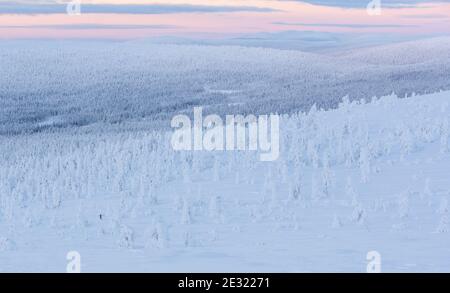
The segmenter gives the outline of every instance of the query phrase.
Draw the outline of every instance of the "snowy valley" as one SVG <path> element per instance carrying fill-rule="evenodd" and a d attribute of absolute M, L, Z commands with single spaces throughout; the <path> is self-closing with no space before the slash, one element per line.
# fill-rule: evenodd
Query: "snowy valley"
<path fill-rule="evenodd" d="M 315 103 L 319 108 L 329 109 L 336 108 L 342 97 L 348 96 L 350 100 L 369 99 L 395 93 L 401 97 L 434 92 L 450 88 L 450 38 L 442 37 L 387 45 L 351 51 L 323 54 L 290 50 L 282 50 L 233 46 L 216 46 L 157 44 L 146 40 L 125 42 L 41 41 L 3 41 L 0 51 L 0 135 L 10 135 L 89 126 L 90 131 L 128 131 L 167 128 L 172 117 L 181 112 L 192 112 L 193 106 L 203 106 L 208 113 L 229 114 L 242 114 L 295 113 L 299 111 L 308 111 Z"/>

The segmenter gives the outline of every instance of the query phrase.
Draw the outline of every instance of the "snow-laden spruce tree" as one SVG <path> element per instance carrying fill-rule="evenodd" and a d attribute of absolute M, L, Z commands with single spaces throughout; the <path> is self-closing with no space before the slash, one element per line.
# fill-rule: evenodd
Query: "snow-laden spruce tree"
<path fill-rule="evenodd" d="M 234 184 L 240 184 L 242 180 L 242 177 L 241 179 L 243 172 L 241 170 L 239 166 L 236 169 L 235 167 L 234 174 Z"/>
<path fill-rule="evenodd" d="M 282 156 L 279 160 L 279 174 L 280 172 L 282 182 L 284 183 L 288 182 L 289 172 L 289 168 L 288 161 L 283 157 Z M 297 166 L 297 168 L 301 167 L 298 165 L 293 165 L 296 166 Z M 252 173 L 253 175 L 253 172 Z"/>
<path fill-rule="evenodd" d="M 145 244 L 146 248 L 157 248 L 159 249 L 166 248 L 168 244 L 168 235 L 167 230 L 163 222 L 159 221 L 153 221 L 152 225 L 151 226 L 147 231 L 146 236 L 147 240 Z"/>
<path fill-rule="evenodd" d="M 14 215 L 16 206 L 14 198 L 12 196 L 8 196 L 6 192 L 5 194 L 2 195 L 0 204 L 0 215 L 3 222 L 8 227 L 9 227 L 14 224 L 13 223 L 15 219 L 14 220 Z"/>
<path fill-rule="evenodd" d="M 80 228 L 84 228 L 89 226 L 89 223 L 86 216 L 85 217 L 86 208 L 83 200 L 80 200 L 78 206 L 76 214 L 76 227 Z"/>
<path fill-rule="evenodd" d="M 218 182 L 220 179 L 220 174 L 219 170 L 220 166 L 219 167 L 220 163 L 219 158 L 218 156 L 214 156 L 213 163 L 212 174 L 213 172 L 213 182 Z"/>
<path fill-rule="evenodd" d="M 450 219 L 448 213 L 442 215 L 437 228 L 436 231 L 439 233 L 448 233 L 450 229 Z"/>
<path fill-rule="evenodd" d="M 420 198 L 425 201 L 429 205 L 427 206 L 431 206 L 434 194 L 431 188 L 431 182 L 430 178 L 427 178 L 425 182 L 424 188 L 422 192 L 420 194 Z"/>
<path fill-rule="evenodd" d="M 333 219 L 331 227 L 335 229 L 338 229 L 342 227 L 343 225 L 342 221 L 339 216 L 338 217 L 336 213 L 335 213 L 333 217 Z"/>
<path fill-rule="evenodd" d="M 269 211 L 272 212 L 273 212 L 275 208 L 279 205 L 278 193 L 277 182 L 275 179 L 272 179 L 270 183 L 270 194 Z"/>
<path fill-rule="evenodd" d="M 409 217 L 410 211 L 411 192 L 408 188 L 407 190 L 399 194 L 397 201 L 398 209 L 398 217 L 401 219 L 405 219 Z"/>
<path fill-rule="evenodd" d="M 248 185 L 253 185 L 255 182 L 255 174 L 256 164 L 250 162 L 245 169 L 246 169 L 245 176 L 245 183 Z"/>
<path fill-rule="evenodd" d="M 192 182 L 192 177 L 190 168 L 189 163 L 185 160 L 184 159 L 181 166 L 182 170 L 183 182 L 186 184 L 188 184 Z"/>
<path fill-rule="evenodd" d="M 223 223 L 223 218 L 222 201 L 221 197 L 217 195 L 212 195 L 209 201 L 209 207 L 208 212 L 209 210 L 209 216 L 214 222 L 219 223 Z"/>
<path fill-rule="evenodd" d="M 119 231 L 118 245 L 123 248 L 131 249 L 134 245 L 134 232 L 132 228 L 128 226 L 124 225 L 121 225 Z"/>
<path fill-rule="evenodd" d="M 366 211 L 362 205 L 362 203 L 358 203 L 355 207 L 353 207 L 352 213 L 350 218 L 352 222 L 356 223 L 356 224 L 364 226 L 367 228 L 367 218 Z"/>
<path fill-rule="evenodd" d="M 392 225 L 393 230 L 403 230 L 408 227 L 408 219 L 410 215 L 410 208 L 411 196 L 412 194 L 410 189 L 408 189 L 403 192 L 397 195 L 397 216 L 400 221 L 400 222 Z"/>
<path fill-rule="evenodd" d="M 352 180 L 350 176 L 348 176 L 346 181 L 345 192 L 346 197 L 352 207 L 356 207 L 359 203 L 359 198 L 358 194 L 355 190 Z"/>
<path fill-rule="evenodd" d="M 438 233 L 445 233 L 450 231 L 450 209 L 448 199 L 449 195 L 450 196 L 450 192 L 448 192 L 449 194 L 446 196 L 442 198 L 438 211 L 439 216 L 440 214 L 440 219 L 437 227 L 436 230 Z"/>
<path fill-rule="evenodd" d="M 405 159 L 407 155 L 411 154 L 412 152 L 416 150 L 416 146 L 415 137 L 413 131 L 406 125 L 402 124 L 399 131 L 400 133 L 400 149 L 401 159 L 403 160 Z"/>
<path fill-rule="evenodd" d="M 32 228 L 33 226 L 37 224 L 37 222 L 35 218 L 34 217 L 33 209 L 30 207 L 26 207 L 24 211 L 22 223 L 23 223 L 24 227 L 28 228 Z"/>
<path fill-rule="evenodd" d="M 321 197 L 320 182 L 318 178 L 317 177 L 316 171 L 314 171 L 312 172 L 311 183 L 311 196 L 314 201 L 318 201 Z"/>
<path fill-rule="evenodd" d="M 325 155 L 323 161 L 323 165 L 321 173 L 321 180 L 320 189 L 319 194 L 320 192 L 320 197 L 324 199 L 329 199 L 333 196 L 332 191 L 333 193 L 334 179 L 334 175 L 329 165 L 329 159 L 328 155 Z"/>
<path fill-rule="evenodd" d="M 357 147 L 356 138 L 353 137 L 353 131 L 351 131 L 351 133 L 350 131 L 345 139 L 344 137 L 343 146 L 345 161 L 345 166 L 348 168 L 352 167 L 357 161 L 358 156 L 359 154 L 357 150 Z"/>
<path fill-rule="evenodd" d="M 359 164 L 361 179 L 362 183 L 366 183 L 369 181 L 371 170 L 371 157 L 370 150 L 368 146 L 369 145 L 366 145 L 362 147 L 360 151 Z"/>
<path fill-rule="evenodd" d="M 173 203 L 172 207 L 175 212 L 181 212 L 181 211 L 183 207 L 183 197 L 178 193 L 173 196 Z"/>
<path fill-rule="evenodd" d="M 293 201 L 304 199 L 302 177 L 299 171 L 296 169 L 294 172 L 288 185 L 288 200 Z"/>
<path fill-rule="evenodd" d="M 439 206 L 437 210 L 437 213 L 441 215 L 449 212 L 449 207 L 448 196 L 443 196 L 441 199 Z M 450 193 L 449 194 L 450 196 Z"/>
<path fill-rule="evenodd" d="M 441 131 L 440 144 L 440 152 L 444 154 L 449 152 L 450 150 L 450 146 L 449 142 L 450 132 L 449 128 L 450 128 L 448 119 L 444 119 L 444 120 L 442 123 Z"/>
<path fill-rule="evenodd" d="M 51 200 L 50 207 L 54 209 L 60 207 L 62 199 L 61 192 L 57 185 L 58 184 L 54 184 L 56 185 L 50 188 L 51 192 Z"/>
<path fill-rule="evenodd" d="M 0 236 L 0 251 L 10 251 L 15 250 L 17 249 L 17 245 L 15 241 L 9 237 L 3 236 L 4 235 Z"/>
<path fill-rule="evenodd" d="M 271 166 L 267 166 L 265 170 L 264 175 L 262 187 L 262 194 L 263 196 L 262 201 L 264 202 L 271 198 L 272 194 L 273 184 L 276 179 L 274 178 L 273 174 L 273 170 Z"/>
<path fill-rule="evenodd" d="M 315 168 L 319 168 L 320 164 L 319 154 L 317 148 L 316 144 L 314 140 L 309 140 L 307 146 L 307 155 L 309 159 L 311 165 Z"/>
<path fill-rule="evenodd" d="M 129 200 L 134 202 L 134 204 L 131 210 L 131 218 L 136 219 L 142 218 L 149 215 L 147 214 L 149 211 L 149 210 L 144 197 L 142 194 L 139 194 L 137 198 L 133 199 L 134 198 L 130 198 Z"/>
<path fill-rule="evenodd" d="M 183 203 L 181 213 L 181 218 L 180 220 L 181 224 L 190 224 L 192 223 L 192 219 L 191 208 L 189 200 L 185 197 L 183 199 Z"/>
<path fill-rule="evenodd" d="M 200 174 L 201 170 L 201 156 L 198 152 L 194 152 L 192 156 L 192 173 L 194 176 Z"/>
<path fill-rule="evenodd" d="M 192 237 L 190 232 L 189 231 L 185 231 L 183 234 L 183 243 L 185 247 L 190 247 L 192 244 Z"/>

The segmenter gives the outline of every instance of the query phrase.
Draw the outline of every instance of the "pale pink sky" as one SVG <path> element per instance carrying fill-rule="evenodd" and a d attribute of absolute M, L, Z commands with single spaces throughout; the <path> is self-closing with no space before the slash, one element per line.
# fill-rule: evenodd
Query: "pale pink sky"
<path fill-rule="evenodd" d="M 195 0 L 143 0 L 139 1 L 113 0 L 81 0 L 81 10 L 85 4 L 187 4 L 196 5 L 270 8 L 278 11 L 253 11 L 213 12 L 201 13 L 197 12 L 158 14 L 139 14 L 83 13 L 79 16 L 72 16 L 65 14 L 0 14 L 0 39 L 35 38 L 101 38 L 124 39 L 148 37 L 165 35 L 184 36 L 199 36 L 218 37 L 263 32 L 294 31 L 305 31 L 419 34 L 441 35 L 450 34 L 450 3 L 428 3 L 418 4 L 413 7 L 400 8 L 382 7 L 381 15 L 369 16 L 364 7 L 348 8 L 313 5 L 300 2 L 265 0 L 213 0 L 209 1 Z"/>

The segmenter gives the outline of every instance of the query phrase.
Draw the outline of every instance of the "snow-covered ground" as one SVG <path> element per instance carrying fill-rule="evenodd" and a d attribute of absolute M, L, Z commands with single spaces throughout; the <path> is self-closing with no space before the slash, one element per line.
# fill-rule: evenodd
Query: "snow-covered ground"
<path fill-rule="evenodd" d="M 260 162 L 255 152 L 174 152 L 170 144 L 170 132 L 161 131 L 107 132 L 70 132 L 40 133 L 2 137 L 0 141 L 0 271 L 46 271 L 65 272 L 67 263 L 66 253 L 74 250 L 80 252 L 82 271 L 110 271 L 183 272 L 187 271 L 268 272 L 366 271 L 368 251 L 378 251 L 381 256 L 382 271 L 420 271 L 435 272 L 450 271 L 450 130 L 450 91 L 401 99 L 393 95 L 367 102 L 342 102 L 338 109 L 324 111 L 313 109 L 306 114 L 284 115 L 281 120 L 281 147 L 279 160 L 272 162 Z M 210 90 L 232 90 L 212 86 Z M 47 123 L 58 123 L 57 120 L 43 120 Z"/>

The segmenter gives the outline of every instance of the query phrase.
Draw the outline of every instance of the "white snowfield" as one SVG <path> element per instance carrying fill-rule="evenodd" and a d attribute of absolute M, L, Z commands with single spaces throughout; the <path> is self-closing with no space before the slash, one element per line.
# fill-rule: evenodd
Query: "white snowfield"
<path fill-rule="evenodd" d="M 450 272 L 450 134 L 449 129 L 450 91 L 437 93 L 400 99 L 393 95 L 366 102 L 342 102 L 338 109 L 327 111 L 312 109 L 308 114 L 286 115 L 281 118 L 281 158 L 274 162 L 260 162 L 255 152 L 174 152 L 170 146 L 170 133 L 156 132 L 110 133 L 45 133 L 0 138 L 0 272 L 66 272 L 66 255 L 70 250 L 81 253 L 81 272 L 336 272 L 366 272 L 368 251 L 378 251 L 381 257 L 381 270 L 385 272 Z"/>

